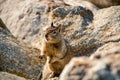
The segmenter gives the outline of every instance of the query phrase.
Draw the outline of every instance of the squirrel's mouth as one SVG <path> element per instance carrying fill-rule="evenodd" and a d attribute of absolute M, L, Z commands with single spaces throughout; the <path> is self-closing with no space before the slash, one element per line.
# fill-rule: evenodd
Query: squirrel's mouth
<path fill-rule="evenodd" d="M 46 34 L 45 36 L 45 40 L 50 43 L 58 43 L 58 39 L 57 41 L 54 36 L 50 36 Z"/>
<path fill-rule="evenodd" d="M 47 33 L 45 36 L 46 41 L 48 41 L 49 40 L 48 35 Z"/>

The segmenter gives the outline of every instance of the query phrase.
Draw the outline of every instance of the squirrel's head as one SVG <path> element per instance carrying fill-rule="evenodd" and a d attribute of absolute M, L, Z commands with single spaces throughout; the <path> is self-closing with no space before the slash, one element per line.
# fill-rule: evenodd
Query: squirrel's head
<path fill-rule="evenodd" d="M 46 41 L 46 42 L 51 43 L 57 43 L 61 40 L 60 27 L 57 27 L 53 26 L 53 22 L 50 27 L 46 28 L 46 30 L 44 30 L 44 37 Z"/>

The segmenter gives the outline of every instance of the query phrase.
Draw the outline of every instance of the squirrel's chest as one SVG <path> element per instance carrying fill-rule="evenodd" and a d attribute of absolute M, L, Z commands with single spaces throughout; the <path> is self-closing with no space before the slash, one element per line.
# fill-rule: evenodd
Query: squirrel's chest
<path fill-rule="evenodd" d="M 46 50 L 47 50 L 49 54 L 54 54 L 58 53 L 61 49 L 59 45 L 48 45 L 46 46 Z"/>
<path fill-rule="evenodd" d="M 66 65 L 61 64 L 63 63 L 57 62 L 53 62 L 55 63 L 50 64 L 50 69 L 53 71 L 61 71 L 64 67 Z"/>

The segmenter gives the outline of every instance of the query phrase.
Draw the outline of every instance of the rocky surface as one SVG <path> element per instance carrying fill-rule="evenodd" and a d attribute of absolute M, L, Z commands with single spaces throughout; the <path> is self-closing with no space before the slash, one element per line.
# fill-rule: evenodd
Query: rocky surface
<path fill-rule="evenodd" d="M 97 45 L 88 41 L 83 38 L 83 40 L 78 39 L 83 36 L 84 37 L 84 36 L 87 38 L 89 34 L 88 35 L 84 35 L 88 33 L 84 32 L 86 31 L 86 27 L 91 23 L 93 19 L 93 15 L 92 12 L 82 7 L 74 7 L 66 5 L 65 4 L 61 2 L 56 0 L 53 2 L 45 0 L 41 1 L 34 0 L 33 2 L 31 1 L 25 1 L 27 0 L 19 1 L 20 0 L 12 1 L 6 0 L 6 1 L 2 3 L 1 7 L 0 11 L 1 9 L 0 15 L 1 13 L 1 17 L 10 30 L 18 39 L 23 40 L 27 43 L 28 43 L 38 48 L 40 48 L 40 37 L 42 28 L 43 28 L 50 25 L 48 24 L 52 21 L 53 21 L 55 25 L 59 26 L 60 25 L 64 28 L 63 31 L 63 36 L 65 36 L 64 38 L 68 41 L 76 54 L 79 53 L 82 55 L 85 55 L 81 53 L 86 53 L 87 53 L 91 51 L 92 52 L 94 47 L 95 49 Z M 48 10 L 51 9 L 51 5 L 53 8 L 55 7 L 51 4 L 55 4 L 59 6 L 59 8 L 55 8 L 56 9 L 51 12 Z M 83 48 L 89 49 L 90 50 L 79 51 Z M 7 4 L 11 5 L 13 5 L 8 8 Z M 87 44 L 90 44 L 89 43 L 92 45 L 88 46 Z M 84 43 L 87 41 L 88 43 Z M 84 42 L 83 42 L 84 40 L 86 41 Z M 52 13 L 50 14 L 47 13 Z M 7 5 L 4 5 L 5 4 Z M 64 7 L 65 6 L 67 7 Z M 82 43 L 84 44 L 81 44 Z"/>
<path fill-rule="evenodd" d="M 120 41 L 118 42 L 111 42 L 104 45 L 102 47 L 98 48 L 96 52 L 90 56 L 91 59 L 95 58 L 96 59 L 104 58 L 105 57 L 113 55 L 113 56 L 117 54 L 120 54 Z"/>
<path fill-rule="evenodd" d="M 8 0 L 3 0 L 5 1 L 1 1 L 0 9 L 0 13 L 1 17 L 5 23 L 8 27 L 9 30 L 20 40 L 22 40 L 29 44 L 33 45 L 35 47 L 40 48 L 40 43 L 41 38 L 39 37 L 41 34 L 42 29 L 47 26 L 49 26 L 52 20 L 56 26 L 62 26 L 63 30 L 63 35 L 66 40 L 70 43 L 70 45 L 76 54 L 81 53 L 81 55 L 88 54 L 88 55 L 95 51 L 95 49 L 99 47 L 101 45 L 107 42 L 114 41 L 116 41 L 120 39 L 120 35 L 118 35 L 120 30 L 118 26 L 120 25 L 119 21 L 120 21 L 119 17 L 120 11 L 119 13 L 120 7 L 118 6 L 116 6 L 106 9 L 99 10 L 93 15 L 91 11 L 82 7 L 72 6 L 66 5 L 64 2 L 56 0 L 53 1 L 49 0 L 25 0 L 21 1 L 17 0 L 12 1 Z M 52 5 L 55 4 L 57 5 Z M 93 19 L 94 16 L 94 21 Z"/>
<path fill-rule="evenodd" d="M 73 9 L 69 11 L 69 8 L 68 10 L 63 8 L 57 8 L 54 10 L 53 11 L 53 21 L 57 23 L 55 24 L 61 25 L 63 28 L 63 34 L 64 38 L 68 41 L 71 47 L 74 52 L 74 53 L 79 54 L 81 53 L 83 55 L 87 54 L 88 55 L 92 53 L 100 46 L 106 43 L 110 42 L 119 41 L 120 39 L 120 21 L 120 17 L 119 19 L 120 14 L 119 9 L 120 11 L 120 6 L 114 6 L 109 8 L 98 10 L 94 16 L 94 19 L 92 19 L 92 13 L 91 16 L 89 12 L 88 10 L 87 12 L 84 9 L 82 13 L 82 8 L 80 7 L 73 7 Z M 62 11 L 59 10 L 63 10 L 62 16 L 58 15 L 60 16 L 56 15 L 57 14 L 61 14 Z M 63 16 L 65 14 L 64 18 Z M 87 14 L 88 13 L 89 15 L 87 15 Z M 75 9 L 75 13 L 74 11 Z M 86 14 L 86 16 L 84 16 L 85 15 Z M 83 15 L 82 14 L 83 12 Z"/>
<path fill-rule="evenodd" d="M 96 57 L 93 53 L 94 57 L 95 58 L 90 59 L 92 58 L 85 57 L 77 58 L 73 58 L 70 62 L 65 68 L 62 73 L 60 77 L 60 80 L 119 80 L 120 78 L 120 62 L 119 64 L 120 58 L 120 43 L 118 42 L 111 42 L 113 43 L 109 43 L 104 45 L 98 49 L 95 53 L 97 55 Z M 104 54 L 104 58 L 103 56 Z"/>
<path fill-rule="evenodd" d="M 47 26 L 48 22 L 48 20 L 49 12 L 53 9 L 59 6 L 64 6 L 64 3 L 59 0 L 55 0 L 55 2 L 52 2 L 52 0 L 21 0 L 23 1 L 17 0 L 12 1 L 10 0 L 2 0 L 0 4 L 0 15 L 2 16 L 0 16 L 8 27 L 11 32 L 12 32 L 14 36 L 18 38 L 19 40 L 23 40 L 27 43 L 29 44 L 35 40 L 39 35 L 40 34 L 39 31 L 41 31 L 42 27 L 43 27 Z"/>
<path fill-rule="evenodd" d="M 14 37 L 13 36 L 8 30 L 0 18 L 0 70 L 9 72 L 15 74 L 19 75 L 20 76 L 32 79 L 32 78 L 34 79 L 38 79 L 36 78 L 40 77 L 43 65 L 41 65 L 45 62 L 43 61 L 41 61 L 38 57 L 40 53 L 40 51 L 36 49 L 32 48 L 28 46 L 24 43 L 20 42 Z"/>
<path fill-rule="evenodd" d="M 0 72 L 0 80 L 27 80 L 25 78 L 19 77 L 15 75 L 5 72 Z"/>
<path fill-rule="evenodd" d="M 2 19 L 7 26 L 7 29 L 6 27 L 1 20 L 0 23 L 0 70 L 6 71 L 28 78 L 32 78 L 36 79 L 41 75 L 37 75 L 42 72 L 41 71 L 42 65 L 40 64 L 45 62 L 40 60 L 41 59 L 36 58 L 40 53 L 39 49 L 41 48 L 41 39 L 42 29 L 49 27 L 50 23 L 53 22 L 53 24 L 57 27 L 61 27 L 63 36 L 70 46 L 74 54 L 81 54 L 81 56 L 87 55 L 91 58 L 85 57 L 74 59 L 70 62 L 70 67 L 69 65 L 67 66 L 71 68 L 66 73 L 66 69 L 61 75 L 65 74 L 64 79 L 67 80 L 71 79 L 75 80 L 79 79 L 84 80 L 90 79 L 95 80 L 111 80 L 120 79 L 119 76 L 119 57 L 120 59 L 119 53 L 120 45 L 119 47 L 120 35 L 120 6 L 113 6 L 108 8 L 102 9 L 95 11 L 91 9 L 87 6 L 88 8 L 82 8 L 78 2 L 76 6 L 72 6 L 75 4 L 73 3 L 69 3 L 65 2 L 65 4 L 63 1 L 69 1 L 67 0 L 13 0 L 0 0 L 0 16 Z M 31 46 L 34 47 L 39 48 L 37 49 L 31 48 Z M 53 78 L 55 79 L 50 79 L 52 80 L 57 79 L 59 78 Z M 71 6 L 68 4 L 74 4 Z M 93 9 L 97 9 L 95 8 L 93 7 Z M 66 74 L 70 73 L 70 75 Z M 24 41 L 25 43 L 21 42 Z M 94 54 L 91 56 L 89 55 Z"/>
<path fill-rule="evenodd" d="M 97 6 L 90 2 L 88 2 L 89 0 L 88 1 L 84 0 L 73 0 L 75 1 L 71 0 L 62 0 L 67 4 L 73 6 L 81 6 L 90 10 L 94 13 L 98 10 L 99 10 L 98 6 Z"/>
<path fill-rule="evenodd" d="M 120 5 L 120 1 L 118 0 L 73 0 L 75 1 L 71 0 L 63 0 L 65 3 L 73 6 L 82 6 L 89 9 L 94 11 L 95 10 L 99 8 L 99 9 L 104 8 L 110 7 L 111 6 Z"/>
<path fill-rule="evenodd" d="M 120 78 L 119 70 L 120 68 L 119 64 L 120 54 L 120 47 L 119 43 L 120 39 L 120 19 L 120 14 L 119 9 L 120 11 L 120 6 L 116 6 L 108 8 L 99 10 L 95 15 L 92 24 L 89 24 L 89 25 L 85 31 L 86 34 L 77 39 L 80 45 L 85 43 L 86 44 L 91 46 L 92 44 L 96 44 L 97 48 L 98 47 L 96 52 L 89 58 L 88 57 L 78 58 L 72 59 L 70 63 L 66 66 L 61 75 L 60 80 L 71 80 L 69 79 L 76 80 L 90 80 L 88 79 L 95 80 L 119 80 Z M 75 42 L 77 41 L 70 41 L 75 43 L 73 43 L 73 44 L 77 43 Z M 81 43 L 82 38 L 83 38 L 83 42 Z M 86 50 L 82 48 L 81 50 Z M 101 47 L 99 46 L 104 45 Z M 84 33 L 83 31 L 82 33 Z M 89 49 L 88 51 L 90 51 Z"/>

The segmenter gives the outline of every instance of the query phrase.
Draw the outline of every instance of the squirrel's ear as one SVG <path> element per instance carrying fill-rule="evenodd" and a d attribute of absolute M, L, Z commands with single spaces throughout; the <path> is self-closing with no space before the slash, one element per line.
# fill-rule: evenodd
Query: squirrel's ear
<path fill-rule="evenodd" d="M 53 25 L 53 21 L 51 24 L 51 27 L 57 29 L 60 33 L 62 30 L 62 29 L 61 25 L 57 26 L 57 27 Z"/>
<path fill-rule="evenodd" d="M 54 24 L 53 26 L 53 21 L 51 24 L 51 27 L 55 28 Z"/>

